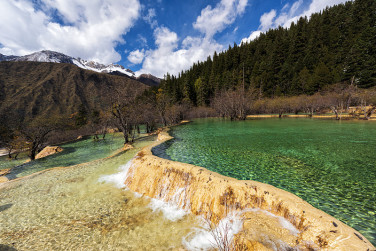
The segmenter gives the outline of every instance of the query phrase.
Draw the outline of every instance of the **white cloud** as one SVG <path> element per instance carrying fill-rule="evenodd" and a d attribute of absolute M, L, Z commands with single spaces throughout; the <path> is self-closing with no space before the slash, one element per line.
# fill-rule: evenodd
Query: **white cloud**
<path fill-rule="evenodd" d="M 122 58 L 115 50 L 116 45 L 123 42 L 122 35 L 126 34 L 133 25 L 139 14 L 141 7 L 138 0 L 95 0 L 91 1 L 79 0 L 41 0 L 42 5 L 41 10 L 37 10 L 30 0 L 15 0 L 13 1 L 0 1 L 0 42 L 3 46 L 0 51 L 6 51 L 16 55 L 22 55 L 39 50 L 46 49 L 58 51 L 73 56 L 106 63 L 117 62 Z M 52 21 L 51 13 L 56 13 L 63 20 L 63 24 Z"/>
<path fill-rule="evenodd" d="M 290 26 L 292 22 L 295 22 L 301 17 L 307 16 L 309 18 L 312 14 L 331 6 L 342 3 L 346 2 L 348 0 L 312 0 L 311 4 L 308 7 L 308 9 L 303 10 L 303 0 L 299 0 L 294 2 L 291 6 L 291 8 L 289 4 L 284 5 L 278 16 L 275 10 L 263 14 L 260 19 L 260 25 L 257 31 L 253 31 L 248 38 L 243 38 L 242 41 L 243 42 L 251 41 L 257 37 L 261 32 L 265 32 L 271 28 L 277 28 L 279 25 L 286 28 Z"/>
<path fill-rule="evenodd" d="M 154 8 L 150 8 L 152 9 L 148 9 L 148 11 L 147 15 L 143 17 L 144 21 L 146 21 L 151 27 L 153 29 L 158 26 L 158 23 L 156 19 L 155 21 L 156 13 L 156 12 Z"/>
<path fill-rule="evenodd" d="M 171 49 L 172 50 L 176 48 L 177 46 L 178 38 L 176 33 L 171 31 L 168 28 L 164 27 L 160 27 L 162 28 L 157 28 L 154 33 L 155 38 L 155 42 L 158 47 L 170 50 Z"/>
<path fill-rule="evenodd" d="M 138 33 L 137 40 L 140 44 L 142 47 L 148 46 L 147 45 L 147 41 L 146 37 L 142 36 L 144 35 L 139 34 Z"/>
<path fill-rule="evenodd" d="M 241 41 L 241 43 L 244 43 L 252 41 L 258 37 L 259 37 L 262 32 L 263 31 L 256 30 L 258 31 L 253 31 L 248 38 L 243 38 Z"/>
<path fill-rule="evenodd" d="M 269 12 L 270 13 L 265 13 L 261 16 L 260 21 L 261 24 L 260 25 L 261 30 L 265 30 L 271 27 L 273 23 L 273 20 L 276 16 L 276 11 L 274 9 Z"/>
<path fill-rule="evenodd" d="M 136 50 L 129 53 L 128 59 L 131 63 L 135 64 L 139 64 L 142 63 L 143 59 L 144 59 L 145 55 L 144 49 L 143 48 L 140 52 L 140 50 Z"/>
<path fill-rule="evenodd" d="M 1 53 L 19 55 L 25 54 L 40 48 L 40 45 L 38 39 L 37 34 L 41 34 L 44 30 L 45 24 L 48 18 L 43 12 L 35 10 L 30 2 L 22 1 L 0 1 L 0 42 L 3 46 L 0 51 Z"/>
<path fill-rule="evenodd" d="M 214 34 L 223 30 L 235 21 L 236 17 L 243 14 L 249 0 L 221 0 L 214 8 L 208 6 L 202 10 L 200 14 L 192 26 L 204 35 L 195 37 L 188 36 L 183 39 L 179 39 L 176 33 L 165 27 L 159 27 L 154 32 L 155 43 L 157 47 L 155 50 L 149 50 L 145 51 L 145 56 L 142 67 L 142 69 L 135 74 L 149 73 L 161 77 L 168 72 L 172 74 L 176 75 L 183 70 L 186 70 L 195 62 L 204 60 L 215 51 L 220 51 L 225 48 L 213 39 Z M 179 41 L 181 41 L 181 45 L 179 49 Z"/>
<path fill-rule="evenodd" d="M 164 27 L 156 29 L 154 33 L 157 49 L 153 50 L 149 50 L 145 52 L 145 60 L 144 58 L 142 69 L 135 73 L 138 75 L 144 73 L 150 73 L 156 76 L 161 77 L 168 72 L 172 74 L 176 75 L 183 70 L 187 69 L 195 62 L 206 59 L 207 56 L 217 51 L 222 50 L 223 46 L 207 38 L 193 37 L 187 36 L 182 42 L 182 48 L 178 50 L 178 39 L 177 34 Z"/>
<path fill-rule="evenodd" d="M 305 15 L 308 17 L 313 13 L 318 12 L 321 10 L 326 9 L 324 8 L 328 7 L 342 3 L 344 3 L 349 0 L 313 0 L 308 9 L 302 14 Z"/>
<path fill-rule="evenodd" d="M 221 31 L 225 28 L 230 24 L 234 22 L 237 16 L 243 14 L 244 11 L 247 4 L 247 0 L 222 0 L 213 8 L 209 5 L 201 11 L 201 15 L 197 17 L 196 21 L 193 25 L 193 27 L 203 33 L 206 37 L 210 38 L 216 33 Z"/>

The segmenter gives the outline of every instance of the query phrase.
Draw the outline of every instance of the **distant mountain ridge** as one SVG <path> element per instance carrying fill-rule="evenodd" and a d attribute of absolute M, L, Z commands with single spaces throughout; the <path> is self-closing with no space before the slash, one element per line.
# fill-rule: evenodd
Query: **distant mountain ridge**
<path fill-rule="evenodd" d="M 93 61 L 88 61 L 80 58 L 76 58 L 66 55 L 62 53 L 48 50 L 42 50 L 42 51 L 23 56 L 15 56 L 11 55 L 9 56 L 0 54 L 0 61 L 14 61 L 18 62 L 21 61 L 40 62 L 63 63 L 67 63 L 75 65 L 83 69 L 97 72 L 102 73 L 108 73 L 112 75 L 124 75 L 137 80 L 148 85 L 152 86 L 156 86 L 160 84 L 160 79 L 150 74 L 143 74 L 137 78 L 133 70 L 127 69 L 123 66 L 118 64 L 112 64 L 106 65 Z"/>

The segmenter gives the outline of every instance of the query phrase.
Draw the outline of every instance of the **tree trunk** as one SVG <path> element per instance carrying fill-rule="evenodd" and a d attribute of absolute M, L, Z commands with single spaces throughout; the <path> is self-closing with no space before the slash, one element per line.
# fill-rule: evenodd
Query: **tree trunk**
<path fill-rule="evenodd" d="M 312 118 L 313 116 L 313 112 L 314 114 L 313 108 L 311 108 L 310 111 L 309 117 Z"/>
<path fill-rule="evenodd" d="M 29 156 L 31 160 L 35 160 L 36 155 L 37 151 L 37 146 L 34 145 L 34 142 L 30 152 L 30 156 Z"/>
<path fill-rule="evenodd" d="M 338 112 L 338 109 L 335 107 L 331 107 L 332 112 L 335 114 L 336 118 L 336 120 L 340 120 Z"/>
<path fill-rule="evenodd" d="M 8 148 L 8 158 L 10 159 L 13 157 L 11 155 L 12 149 L 11 147 L 9 150 Z"/>
<path fill-rule="evenodd" d="M 146 122 L 146 133 L 149 134 L 150 133 L 149 128 L 149 124 L 150 123 Z"/>
<path fill-rule="evenodd" d="M 124 138 L 124 144 L 125 144 L 129 143 L 129 139 L 128 134 L 127 132 L 123 132 Z"/>
<path fill-rule="evenodd" d="M 368 120 L 369 120 L 372 115 L 376 109 L 376 106 L 372 106 L 371 108 L 367 110 L 365 114 L 365 118 L 363 119 Z"/>
<path fill-rule="evenodd" d="M 163 115 L 162 117 L 163 125 L 166 126 L 167 126 L 167 121 Z"/>

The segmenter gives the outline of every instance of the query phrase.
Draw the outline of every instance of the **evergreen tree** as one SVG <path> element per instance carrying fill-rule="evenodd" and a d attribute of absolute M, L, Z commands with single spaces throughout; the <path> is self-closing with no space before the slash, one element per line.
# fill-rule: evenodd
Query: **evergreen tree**
<path fill-rule="evenodd" d="M 341 82 L 349 83 L 355 75 L 355 84 L 362 88 L 368 88 L 376 85 L 376 72 L 374 68 L 376 64 L 376 0 L 354 0 L 328 8 L 319 13 L 312 14 L 310 18 L 302 17 L 288 29 L 280 27 L 273 29 L 261 34 L 256 40 L 239 45 L 235 44 L 228 47 L 227 51 L 216 53 L 204 62 L 194 63 L 190 69 L 180 73 L 177 77 L 167 74 L 161 84 L 164 91 L 171 97 L 174 102 L 187 101 L 195 105 L 205 105 L 218 93 L 225 89 L 232 89 L 244 81 L 245 87 L 257 89 L 264 96 L 311 94 L 316 92 L 329 85 Z"/>

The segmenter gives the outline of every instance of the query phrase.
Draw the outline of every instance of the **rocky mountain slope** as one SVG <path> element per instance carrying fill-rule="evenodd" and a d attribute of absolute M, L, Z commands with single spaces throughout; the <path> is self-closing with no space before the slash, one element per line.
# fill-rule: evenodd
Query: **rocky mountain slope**
<path fill-rule="evenodd" d="M 5 123 L 10 120 L 26 120 L 38 117 L 48 117 L 56 115 L 67 117 L 78 111 L 81 105 L 88 111 L 108 109 L 109 104 L 109 99 L 117 90 L 127 88 L 134 90 L 142 90 L 149 87 L 141 83 L 136 80 L 129 77 L 117 76 L 85 70 L 68 63 L 51 63 L 18 61 L 14 62 L 0 61 L 0 117 L 1 123 Z"/>
<path fill-rule="evenodd" d="M 83 69 L 94 71 L 100 73 L 108 73 L 114 75 L 120 75 L 127 76 L 134 79 L 151 86 L 155 86 L 160 83 L 160 79 L 156 77 L 149 74 L 146 74 L 137 78 L 134 72 L 129 69 L 127 69 L 121 65 L 117 64 L 112 64 L 106 65 L 93 61 L 88 61 L 80 58 L 76 58 L 54 51 L 44 50 L 42 51 L 33 53 L 28 55 L 22 56 L 7 56 L 0 53 L 0 61 L 14 61 L 18 62 L 23 61 L 40 62 L 63 63 L 73 64 Z"/>

